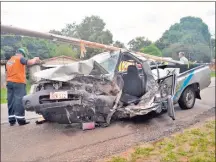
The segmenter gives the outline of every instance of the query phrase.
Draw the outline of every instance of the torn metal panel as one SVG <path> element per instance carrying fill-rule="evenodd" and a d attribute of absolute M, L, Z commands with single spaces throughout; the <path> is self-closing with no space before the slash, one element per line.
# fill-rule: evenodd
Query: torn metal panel
<path fill-rule="evenodd" d="M 56 66 L 56 67 L 44 70 L 37 72 L 34 74 L 35 76 L 36 77 L 49 80 L 62 81 L 67 81 L 72 80 L 75 76 L 80 75 L 102 75 L 115 73 L 114 72 L 112 68 L 113 68 L 117 62 L 119 56 L 119 52 L 110 53 L 108 52 L 104 52 L 106 53 L 102 53 L 95 56 L 90 59 L 76 62 L 65 65 Z M 113 75 L 110 75 L 112 80 Z"/>
<path fill-rule="evenodd" d="M 92 60 L 85 60 L 87 61 L 82 61 L 76 62 L 66 65 L 59 66 L 54 68 L 47 69 L 42 71 L 40 71 L 34 74 L 35 76 L 36 77 L 50 80 L 61 81 L 68 81 L 72 79 L 77 75 L 79 74 L 88 75 L 90 74 L 94 66 L 94 61 Z"/>

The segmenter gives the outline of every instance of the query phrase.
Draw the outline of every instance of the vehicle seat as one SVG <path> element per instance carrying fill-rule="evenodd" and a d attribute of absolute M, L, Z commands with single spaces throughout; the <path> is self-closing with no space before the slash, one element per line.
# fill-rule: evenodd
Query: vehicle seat
<path fill-rule="evenodd" d="M 123 92 L 124 93 L 131 95 L 131 96 L 140 97 L 143 95 L 143 82 L 139 75 L 139 73 L 137 67 L 134 65 L 129 65 L 128 67 L 127 74 L 123 76 L 124 83 Z"/>

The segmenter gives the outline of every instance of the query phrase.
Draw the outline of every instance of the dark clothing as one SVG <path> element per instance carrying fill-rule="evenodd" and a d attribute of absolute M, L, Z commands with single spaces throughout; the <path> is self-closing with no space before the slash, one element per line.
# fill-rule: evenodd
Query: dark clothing
<path fill-rule="evenodd" d="M 27 60 L 23 57 L 21 57 L 20 62 L 21 64 L 26 65 L 27 65 Z"/>
<path fill-rule="evenodd" d="M 15 123 L 17 119 L 17 122 L 20 124 L 25 123 L 25 113 L 24 108 L 22 103 L 22 99 L 26 94 L 26 84 L 23 83 L 7 82 L 7 91 L 8 107 L 9 123 L 13 124 L 14 123 Z"/>

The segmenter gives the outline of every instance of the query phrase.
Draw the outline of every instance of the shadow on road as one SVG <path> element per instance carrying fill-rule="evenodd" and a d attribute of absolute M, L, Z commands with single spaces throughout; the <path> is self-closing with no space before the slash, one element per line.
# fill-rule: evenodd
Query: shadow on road
<path fill-rule="evenodd" d="M 131 118 L 116 119 L 112 119 L 111 124 L 107 127 L 111 127 L 115 125 L 120 125 L 121 127 L 134 126 L 144 125 L 148 126 L 148 125 L 152 124 L 153 120 L 155 120 L 155 118 L 160 121 L 167 120 L 168 117 L 169 119 L 167 112 L 162 111 L 161 113 L 151 112 L 145 115 L 136 116 Z M 42 125 L 48 129 L 58 129 L 62 131 L 67 134 L 70 132 L 73 133 L 71 132 L 75 133 L 82 130 L 82 128 L 81 124 L 77 123 L 71 124 L 65 124 L 51 123 L 47 122 L 43 124 Z M 178 111 L 182 111 L 178 105 L 175 106 L 175 111 L 178 112 Z M 96 126 L 96 129 L 104 129 L 104 127 L 102 126 Z M 40 126 L 39 124 L 38 126 Z M 51 127 L 53 128 L 50 128 Z"/>

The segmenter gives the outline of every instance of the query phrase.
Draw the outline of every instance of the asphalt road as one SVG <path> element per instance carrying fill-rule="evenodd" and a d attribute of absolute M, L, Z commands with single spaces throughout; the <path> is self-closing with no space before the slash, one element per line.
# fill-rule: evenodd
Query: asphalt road
<path fill-rule="evenodd" d="M 41 125 L 35 125 L 34 122 L 38 116 L 32 113 L 26 114 L 27 118 L 31 119 L 31 124 L 24 126 L 18 126 L 10 127 L 7 123 L 7 110 L 5 105 L 1 107 L 1 162 L 42 161 L 50 161 L 55 162 L 68 161 L 73 162 L 96 161 L 101 159 L 104 157 L 123 151 L 129 147 L 133 146 L 140 142 L 145 142 L 154 140 L 168 135 L 172 133 L 183 129 L 195 123 L 200 122 L 210 117 L 215 116 L 215 90 L 215 80 L 212 80 L 212 85 L 201 92 L 202 101 L 197 100 L 194 108 L 190 110 L 182 110 L 176 105 L 176 120 L 174 121 L 169 118 L 166 113 L 159 116 L 145 116 L 140 119 L 123 121 L 119 121 L 106 128 L 98 128 L 94 130 L 86 131 L 82 131 L 75 127 L 67 127 L 64 125 L 45 123 Z"/>

